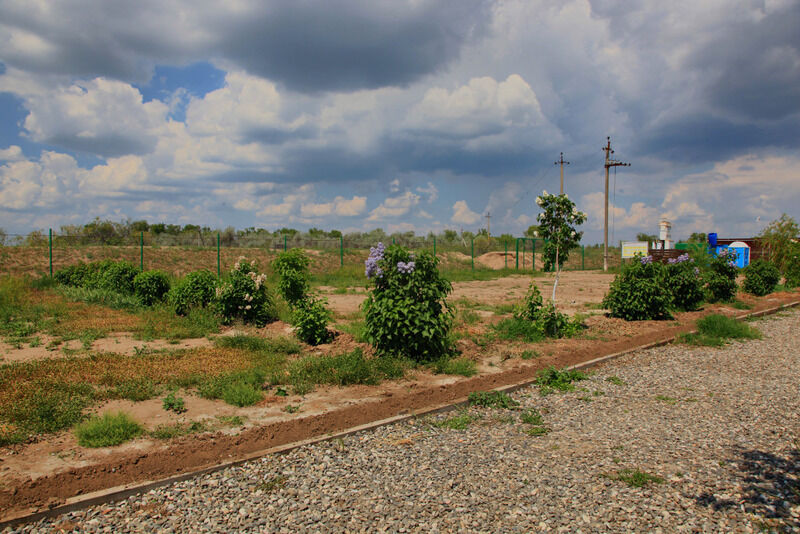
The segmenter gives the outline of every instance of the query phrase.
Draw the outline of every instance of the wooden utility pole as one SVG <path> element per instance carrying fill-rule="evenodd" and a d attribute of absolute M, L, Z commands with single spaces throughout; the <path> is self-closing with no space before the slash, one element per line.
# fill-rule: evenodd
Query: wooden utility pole
<path fill-rule="evenodd" d="M 560 194 L 563 195 L 564 193 L 564 165 L 570 164 L 570 162 L 564 160 L 563 155 L 563 152 L 560 153 L 560 159 L 553 164 L 560 165 Z"/>
<path fill-rule="evenodd" d="M 609 167 L 626 166 L 630 166 L 630 163 L 625 163 L 611 159 L 611 155 L 615 153 L 611 148 L 610 139 L 610 135 L 607 139 L 607 145 L 601 149 L 605 152 L 605 196 L 604 219 L 604 252 L 603 261 L 604 271 L 608 271 L 608 216 L 609 194 Z"/>
<path fill-rule="evenodd" d="M 490 222 L 491 215 L 490 212 L 487 212 L 486 219 L 487 217 L 487 234 L 489 243 L 491 243 L 491 239 Z"/>

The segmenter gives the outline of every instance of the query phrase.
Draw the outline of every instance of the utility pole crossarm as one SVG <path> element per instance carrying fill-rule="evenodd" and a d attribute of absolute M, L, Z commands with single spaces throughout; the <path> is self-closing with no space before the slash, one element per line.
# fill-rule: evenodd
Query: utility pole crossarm
<path fill-rule="evenodd" d="M 563 156 L 563 152 L 560 152 L 560 159 L 553 164 L 560 165 L 560 194 L 563 195 L 564 193 L 564 165 L 570 164 L 570 162 L 564 160 Z"/>
<path fill-rule="evenodd" d="M 609 193 L 609 168 L 620 166 L 626 167 L 632 165 L 629 163 L 625 163 L 617 160 L 611 159 L 611 155 L 614 154 L 610 141 L 610 135 L 607 139 L 607 145 L 601 149 L 605 152 L 605 162 L 604 166 L 605 172 L 605 196 L 604 219 L 604 255 L 603 257 L 604 271 L 608 271 L 608 215 Z"/>

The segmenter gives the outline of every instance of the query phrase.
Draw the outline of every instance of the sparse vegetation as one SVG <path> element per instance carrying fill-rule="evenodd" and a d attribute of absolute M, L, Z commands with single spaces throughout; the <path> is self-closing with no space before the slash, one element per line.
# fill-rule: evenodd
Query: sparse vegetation
<path fill-rule="evenodd" d="M 664 482 L 663 478 L 659 476 L 650 474 L 640 470 L 638 469 L 622 469 L 614 473 L 604 475 L 610 479 L 625 482 L 628 486 L 636 488 L 641 488 L 646 486 L 651 483 L 656 484 L 660 484 Z"/>
<path fill-rule="evenodd" d="M 724 345 L 729 339 L 761 339 L 761 333 L 755 328 L 748 324 L 720 314 L 711 314 L 696 321 L 698 333 L 684 334 L 678 338 L 680 342 L 686 343 L 691 345 L 710 346 L 714 346 L 718 347 Z"/>
<path fill-rule="evenodd" d="M 519 406 L 519 402 L 515 400 L 506 393 L 498 391 L 480 391 L 470 393 L 468 397 L 468 401 L 470 405 L 484 407 L 502 409 L 514 409 Z"/>
<path fill-rule="evenodd" d="M 554 391 L 571 391 L 575 389 L 573 382 L 587 379 L 588 375 L 578 370 L 568 370 L 566 369 L 560 370 L 552 366 L 539 372 L 537 376 L 536 383 L 540 389 L 540 394 L 544 396 Z"/>
<path fill-rule="evenodd" d="M 128 415 L 123 412 L 119 412 L 115 414 L 105 413 L 102 417 L 94 416 L 76 427 L 75 432 L 81 446 L 94 448 L 101 447 L 115 446 L 130 440 L 143 433 L 142 427 Z"/>

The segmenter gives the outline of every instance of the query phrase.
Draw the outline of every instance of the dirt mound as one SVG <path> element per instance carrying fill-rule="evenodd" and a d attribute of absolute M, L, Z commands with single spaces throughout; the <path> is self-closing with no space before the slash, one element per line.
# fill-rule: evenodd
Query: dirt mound
<path fill-rule="evenodd" d="M 475 258 L 476 263 L 492 269 L 517 268 L 517 254 L 514 252 L 498 252 L 489 252 Z M 530 253 L 525 254 L 519 253 L 519 268 L 523 268 L 523 263 L 525 267 L 530 267 L 531 257 Z M 536 264 L 541 270 L 542 262 L 541 254 L 536 254 Z"/>

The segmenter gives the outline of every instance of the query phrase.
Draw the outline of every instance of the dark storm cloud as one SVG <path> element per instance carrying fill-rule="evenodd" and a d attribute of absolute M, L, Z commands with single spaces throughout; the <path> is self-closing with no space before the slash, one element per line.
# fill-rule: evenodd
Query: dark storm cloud
<path fill-rule="evenodd" d="M 144 155 L 152 152 L 158 139 L 150 136 L 144 136 L 136 138 L 127 135 L 108 133 L 95 137 L 82 137 L 78 135 L 53 135 L 41 140 L 44 143 L 72 151 L 80 152 L 110 158 L 128 155 Z"/>
<path fill-rule="evenodd" d="M 438 2 L 425 2 L 412 6 L 403 3 L 349 0 L 321 2 L 299 1 L 274 4 L 265 10 L 220 20 L 220 45 L 226 56 L 243 66 L 251 73 L 281 82 L 291 89 L 306 92 L 371 88 L 406 85 L 440 69 L 457 57 L 463 42 L 482 32 L 489 19 L 487 4 L 480 0 Z"/>
<path fill-rule="evenodd" d="M 709 104 L 736 117 L 757 120 L 776 120 L 800 112 L 800 2 L 792 2 L 780 11 L 769 13 L 759 20 L 746 20 L 733 25 L 717 35 L 708 45 L 696 51 L 690 64 L 706 73 L 713 79 L 706 92 Z"/>
<path fill-rule="evenodd" d="M 216 58 L 240 66 L 251 73 L 279 82 L 292 89 L 305 92 L 403 86 L 437 71 L 458 57 L 463 43 L 482 34 L 491 19 L 487 0 L 453 0 L 442 2 L 407 2 L 366 0 L 256 2 L 235 8 L 222 4 L 198 2 L 186 8 L 169 3 L 150 0 L 138 2 L 102 2 L 81 0 L 51 5 L 41 11 L 25 2 L 0 3 L 0 27 L 15 38 L 0 54 L 1 60 L 24 71 L 84 77 L 104 76 L 129 81 L 148 80 L 156 63 L 172 64 Z M 46 47 L 26 46 L 24 36 L 37 36 Z"/>

